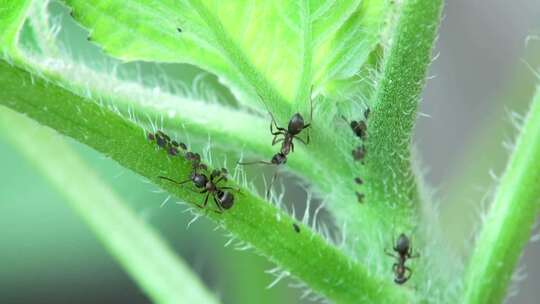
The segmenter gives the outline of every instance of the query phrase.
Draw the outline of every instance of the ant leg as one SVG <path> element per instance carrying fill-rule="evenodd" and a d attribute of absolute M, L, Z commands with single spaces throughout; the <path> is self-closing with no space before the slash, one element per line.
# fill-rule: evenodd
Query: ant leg
<path fill-rule="evenodd" d="M 216 200 L 216 196 L 215 192 L 212 196 L 215 203 L 218 209 L 219 210 L 212 210 L 217 213 L 222 214 L 224 210 L 217 199 Z"/>
<path fill-rule="evenodd" d="M 407 253 L 407 254 L 410 259 L 415 258 L 421 257 L 420 256 L 420 254 L 418 252 L 413 254 L 413 249 L 412 245 L 411 245 L 408 252 Z"/>
<path fill-rule="evenodd" d="M 310 89 L 309 100 L 310 98 L 310 119 L 309 123 L 305 124 L 303 129 L 305 129 L 310 127 L 313 120 L 313 97 L 312 99 L 313 88 L 314 86 L 312 85 Z M 307 132 L 306 145 L 309 144 L 310 140 L 310 130 L 308 129 Z"/>
<path fill-rule="evenodd" d="M 398 259 L 399 257 L 390 252 L 389 253 L 387 249 L 384 250 L 385 254 L 391 257 Z"/>
<path fill-rule="evenodd" d="M 307 145 L 309 142 L 309 136 L 307 137 L 307 141 L 306 141 L 300 137 L 296 135 L 293 137 L 295 138 L 301 142 L 305 145 Z"/>
<path fill-rule="evenodd" d="M 408 254 L 409 255 L 409 259 L 417 258 L 421 256 L 420 255 L 418 252 L 414 254 L 412 254 L 412 248 Z"/>
<path fill-rule="evenodd" d="M 205 199 L 203 204 L 203 208 L 207 206 L 208 200 L 210 193 L 206 193 Z"/>
<path fill-rule="evenodd" d="M 242 165 L 246 165 L 261 164 L 270 165 L 274 165 L 274 164 L 270 162 L 264 161 L 260 160 L 262 161 L 245 162 L 239 162 L 236 164 Z"/>
<path fill-rule="evenodd" d="M 221 190 L 233 190 L 239 193 L 240 194 L 242 194 L 241 189 L 239 187 L 237 188 L 226 186 L 224 187 L 220 187 Z"/>
<path fill-rule="evenodd" d="M 204 204 L 200 204 L 194 203 L 194 204 L 201 209 L 204 209 L 206 207 L 208 199 L 209 193 L 207 193 L 205 197 L 205 199 L 203 203 Z"/>
<path fill-rule="evenodd" d="M 412 275 L 412 271 L 409 267 L 405 266 L 404 265 L 405 273 L 406 275 L 408 271 L 408 275 L 405 276 L 405 281 L 407 281 Z"/>
<path fill-rule="evenodd" d="M 271 119 L 270 128 L 272 135 L 275 135 L 282 134 L 282 132 L 286 131 L 285 129 L 278 126 L 272 113 L 270 112 L 269 112 Z M 273 125 L 275 125 L 275 126 L 278 131 L 279 132 L 275 132 L 273 129 Z"/>
<path fill-rule="evenodd" d="M 275 144 L 283 141 L 285 139 L 283 138 L 279 138 L 278 140 L 277 136 L 282 133 L 278 133 L 278 135 L 275 135 L 273 141 L 272 140 L 272 145 L 276 145 Z"/>

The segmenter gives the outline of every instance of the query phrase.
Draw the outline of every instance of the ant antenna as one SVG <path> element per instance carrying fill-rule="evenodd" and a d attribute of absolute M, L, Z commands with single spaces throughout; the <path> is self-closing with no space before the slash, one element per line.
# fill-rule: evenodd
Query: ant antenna
<path fill-rule="evenodd" d="M 180 182 L 176 181 L 170 178 L 163 176 L 158 176 L 158 178 L 162 179 L 175 183 L 179 185 L 184 184 L 190 181 L 192 180 L 190 179 Z"/>
<path fill-rule="evenodd" d="M 310 123 L 312 122 L 313 106 L 313 99 L 312 97 L 314 85 L 312 85 L 310 89 L 309 100 L 310 98 Z"/>
<path fill-rule="evenodd" d="M 273 163 L 265 161 L 259 160 L 260 161 L 246 162 L 237 162 L 237 164 L 242 165 L 246 165 L 261 164 L 270 165 L 274 165 Z"/>

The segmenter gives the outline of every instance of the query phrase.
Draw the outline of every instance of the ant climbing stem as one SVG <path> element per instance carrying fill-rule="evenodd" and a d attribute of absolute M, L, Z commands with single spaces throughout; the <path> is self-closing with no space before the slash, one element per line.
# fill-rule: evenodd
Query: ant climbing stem
<path fill-rule="evenodd" d="M 220 186 L 219 183 L 227 181 L 227 170 L 223 168 L 219 170 L 215 169 L 209 174 L 199 173 L 195 169 L 191 174 L 189 179 L 180 182 L 165 176 L 158 176 L 158 178 L 172 182 L 178 185 L 182 185 L 191 181 L 199 191 L 191 190 L 197 193 L 206 194 L 202 204 L 194 204 L 203 210 L 207 205 L 211 195 L 218 209 L 212 211 L 219 213 L 223 213 L 224 210 L 229 209 L 234 205 L 234 195 L 229 190 L 233 190 L 240 193 L 240 189 L 227 186 Z"/>
<path fill-rule="evenodd" d="M 231 208 L 234 203 L 234 195 L 230 192 L 233 190 L 241 194 L 240 189 L 227 186 L 221 186 L 220 183 L 227 181 L 227 177 L 228 171 L 224 168 L 212 170 L 212 172 L 208 172 L 208 168 L 206 164 L 202 163 L 200 155 L 187 150 L 187 146 L 183 143 L 172 140 L 168 135 L 161 131 L 154 133 L 148 133 L 147 138 L 151 141 L 155 141 L 158 147 L 166 150 L 170 156 L 177 156 L 180 148 L 184 153 L 184 158 L 191 163 L 191 173 L 188 179 L 181 181 L 177 181 L 171 178 L 164 176 L 158 176 L 158 178 L 174 183 L 178 185 L 183 185 L 190 182 L 198 190 L 188 189 L 197 193 L 205 194 L 204 200 L 202 204 L 194 204 L 202 209 L 206 207 L 211 196 L 219 210 L 213 210 L 214 212 L 221 213 L 225 210 Z"/>
<path fill-rule="evenodd" d="M 311 127 L 313 116 L 313 102 L 312 95 L 313 85 L 310 91 L 310 121 L 306 123 L 302 115 L 298 112 L 291 117 L 288 123 L 287 129 L 279 126 L 276 121 L 272 113 L 267 109 L 271 117 L 270 128 L 270 133 L 274 136 L 272 142 L 272 147 L 278 143 L 281 143 L 280 151 L 274 154 L 270 162 L 260 160 L 251 162 L 240 162 L 237 164 L 244 165 L 261 164 L 278 166 L 286 163 L 289 153 L 294 152 L 294 139 L 297 139 L 305 145 L 309 144 L 310 138 L 309 128 Z M 276 170 L 267 191 L 267 197 L 277 176 L 277 168 Z M 299 135 L 304 129 L 308 129 L 306 140 L 302 139 Z M 260 94 L 259 97 L 263 100 Z M 275 125 L 276 130 L 273 129 Z"/>
<path fill-rule="evenodd" d="M 411 242 L 407 236 L 403 233 L 401 233 L 398 238 L 397 242 L 393 241 L 393 251 L 397 253 L 397 257 L 394 253 L 389 252 L 385 250 L 385 254 L 386 254 L 397 259 L 397 262 L 393 264 L 392 268 L 395 275 L 394 283 L 401 285 L 408 281 L 412 275 L 412 270 L 408 267 L 405 264 L 408 259 L 418 258 L 420 256 L 418 253 L 414 254 L 413 253 Z"/>

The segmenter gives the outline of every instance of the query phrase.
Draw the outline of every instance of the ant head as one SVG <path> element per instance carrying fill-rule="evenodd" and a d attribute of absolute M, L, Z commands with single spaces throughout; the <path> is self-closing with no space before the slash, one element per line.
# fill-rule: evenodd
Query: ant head
<path fill-rule="evenodd" d="M 225 209 L 229 209 L 233 206 L 234 202 L 234 198 L 233 194 L 227 191 L 223 191 L 219 190 L 217 193 L 217 195 L 219 202 L 220 206 Z"/>
<path fill-rule="evenodd" d="M 191 174 L 191 179 L 194 184 L 197 188 L 204 188 L 206 185 L 208 180 L 206 176 L 203 174 L 195 173 L 195 172 Z"/>
<path fill-rule="evenodd" d="M 304 128 L 305 125 L 304 120 L 301 114 L 297 113 L 292 116 L 292 117 L 289 122 L 288 127 L 288 132 L 293 135 L 299 134 Z"/>
<path fill-rule="evenodd" d="M 401 254 L 405 254 L 409 250 L 410 244 L 409 238 L 404 234 L 402 232 L 399 236 L 395 246 L 395 250 Z"/>
<path fill-rule="evenodd" d="M 287 159 L 287 158 L 284 154 L 280 153 L 276 153 L 272 158 L 271 163 L 277 165 L 283 164 L 286 163 Z"/>
<path fill-rule="evenodd" d="M 153 141 L 155 140 L 155 135 L 152 133 L 148 133 L 147 136 L 148 140 Z"/>

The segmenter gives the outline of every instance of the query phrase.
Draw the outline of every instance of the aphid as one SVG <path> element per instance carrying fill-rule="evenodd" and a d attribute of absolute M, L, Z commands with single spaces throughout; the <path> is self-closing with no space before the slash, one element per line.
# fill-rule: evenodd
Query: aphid
<path fill-rule="evenodd" d="M 293 222 L 293 227 L 296 232 L 299 233 L 300 233 L 300 228 L 298 224 L 294 223 Z"/>
<path fill-rule="evenodd" d="M 362 161 L 364 158 L 366 154 L 366 150 L 364 146 L 362 145 L 363 146 L 359 146 L 353 150 L 352 151 L 352 155 L 354 159 L 354 160 L 358 161 Z"/>
<path fill-rule="evenodd" d="M 397 256 L 390 252 L 385 251 L 386 254 L 397 259 L 397 262 L 393 264 L 393 271 L 395 275 L 394 283 L 398 284 L 403 284 L 408 281 L 412 274 L 412 270 L 404 264 L 409 259 L 415 258 L 419 257 L 419 254 L 413 254 L 412 246 L 411 246 L 409 238 L 405 234 L 401 233 L 398 238 L 397 242 L 393 246 L 393 251 L 399 255 Z"/>
<path fill-rule="evenodd" d="M 234 196 L 229 190 L 234 190 L 238 191 L 240 190 L 225 186 L 218 185 L 228 179 L 226 178 L 227 171 L 224 167 L 220 170 L 215 169 L 209 174 L 211 175 L 200 173 L 194 170 L 191 174 L 189 179 L 179 182 L 164 176 L 159 176 L 159 178 L 164 179 L 177 184 L 180 185 L 190 182 L 192 182 L 195 187 L 201 190 L 197 193 L 206 194 L 202 204 L 195 204 L 200 208 L 204 208 L 208 205 L 208 200 L 211 195 L 218 209 L 213 211 L 220 213 L 232 207 L 234 203 Z"/>
<path fill-rule="evenodd" d="M 155 140 L 156 140 L 157 145 L 162 148 L 167 148 L 167 147 L 170 143 L 170 137 L 161 131 L 158 130 L 155 134 L 149 133 L 148 135 L 148 139 L 152 141 Z"/>
<path fill-rule="evenodd" d="M 187 149 L 186 145 L 183 143 L 179 143 L 175 140 L 171 140 L 169 136 L 163 132 L 162 131 L 158 131 L 154 134 L 152 133 L 148 133 L 147 138 L 151 141 L 156 141 L 157 145 L 161 148 L 165 149 L 169 155 L 174 156 L 178 155 L 179 151 L 179 148 L 183 150 Z"/>
<path fill-rule="evenodd" d="M 350 122 L 350 126 L 353 131 L 357 137 L 364 140 L 367 134 L 367 123 L 366 125 L 365 121 L 356 121 L 354 120 Z"/>
<path fill-rule="evenodd" d="M 363 203 L 363 202 L 365 195 L 362 193 L 356 192 L 357 199 L 359 203 Z"/>
<path fill-rule="evenodd" d="M 356 177 L 354 180 L 356 183 L 360 185 L 363 184 L 363 181 L 360 177 Z"/>
<path fill-rule="evenodd" d="M 182 29 L 179 27 L 177 27 L 177 31 L 180 33 L 182 33 Z"/>
<path fill-rule="evenodd" d="M 192 163 L 192 167 L 193 171 L 203 170 L 207 170 L 207 166 L 203 163 L 201 162 L 201 158 L 199 154 L 197 153 L 190 152 L 186 152 L 185 156 L 186 160 L 190 161 Z M 227 170 L 225 169 L 223 168 L 223 170 Z"/>

